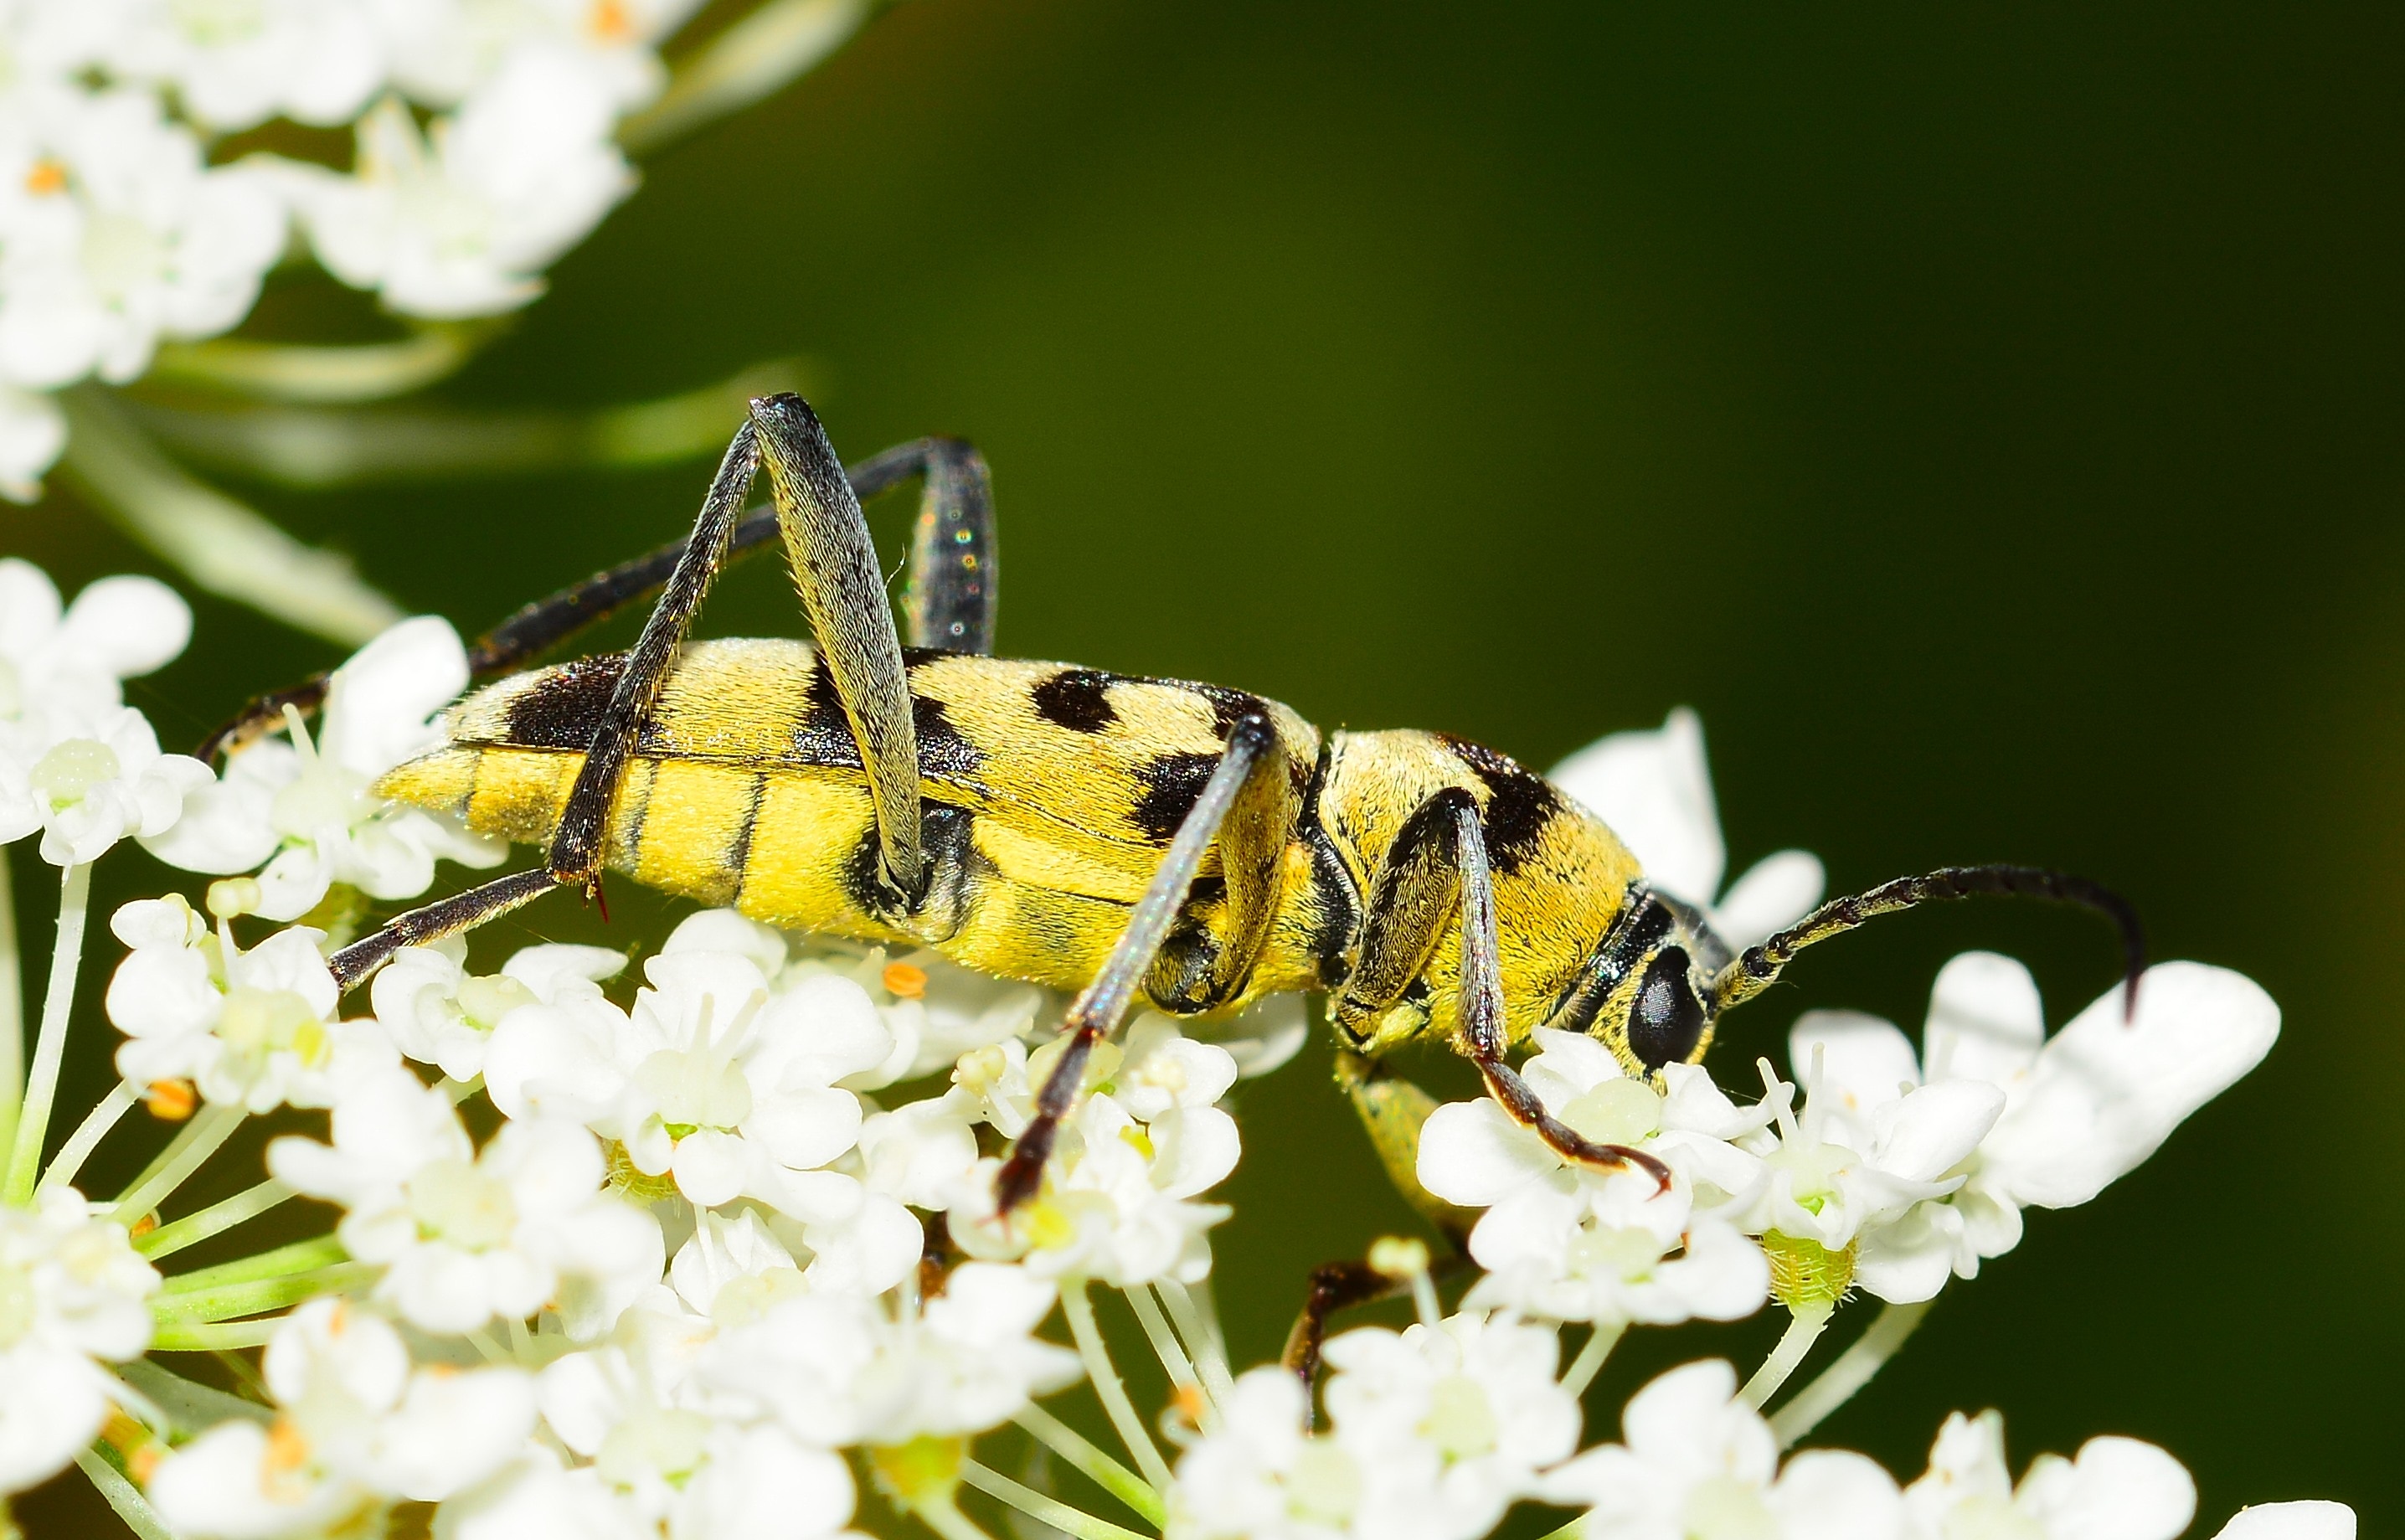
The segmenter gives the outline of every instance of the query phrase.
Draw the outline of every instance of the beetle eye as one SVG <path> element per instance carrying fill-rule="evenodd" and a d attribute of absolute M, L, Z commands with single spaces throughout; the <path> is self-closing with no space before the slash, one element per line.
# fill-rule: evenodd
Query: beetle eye
<path fill-rule="evenodd" d="M 1705 1027 L 1705 1012 L 1689 982 L 1690 958 L 1682 948 L 1671 947 L 1659 954 L 1646 968 L 1631 1009 L 1627 1036 L 1630 1050 L 1649 1072 L 1671 1062 L 1685 1062 L 1694 1053 Z"/>

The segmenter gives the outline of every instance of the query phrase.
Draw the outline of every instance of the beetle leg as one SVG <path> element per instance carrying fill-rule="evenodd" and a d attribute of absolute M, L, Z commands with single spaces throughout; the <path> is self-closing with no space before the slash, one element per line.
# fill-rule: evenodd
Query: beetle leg
<path fill-rule="evenodd" d="M 605 708 L 562 812 L 541 868 L 516 873 L 399 916 L 373 933 L 337 952 L 329 962 L 339 986 L 346 991 L 405 945 L 420 944 L 473 927 L 560 885 L 577 885 L 598 897 L 604 841 L 620 780 L 642 726 L 725 551 L 727 542 L 760 461 L 759 433 L 748 420 L 730 442 L 690 537 Z"/>
<path fill-rule="evenodd" d="M 1412 1081 L 1391 1072 L 1381 1061 L 1340 1047 L 1334 1075 L 1356 1112 L 1388 1179 L 1406 1202 L 1454 1246 L 1462 1245 L 1478 1216 L 1476 1211 L 1458 1208 L 1427 1192 L 1416 1175 L 1421 1129 L 1439 1104 L 1434 1096 Z"/>
<path fill-rule="evenodd" d="M 1656 1158 L 1633 1149 L 1588 1140 L 1553 1116 L 1510 1064 L 1492 884 L 1479 811 L 1470 792 L 1449 787 L 1429 798 L 1408 818 L 1384 858 L 1371 888 L 1358 961 L 1331 1006 L 1339 1027 L 1357 1041 L 1367 1040 L 1377 1016 L 1398 1002 L 1428 966 L 1447 920 L 1459 917 L 1459 1024 L 1453 1045 L 1477 1067 L 1490 1095 L 1514 1121 L 1534 1132 L 1567 1161 L 1602 1169 L 1638 1166 L 1667 1188 L 1668 1171 Z"/>
<path fill-rule="evenodd" d="M 1366 1055 L 1340 1048 L 1335 1076 L 1357 1114 L 1387 1176 L 1401 1195 L 1447 1241 L 1450 1250 L 1433 1264 L 1439 1274 L 1465 1264 L 1465 1240 L 1478 1214 L 1446 1203 L 1426 1191 L 1415 1174 L 1420 1130 L 1439 1103 L 1428 1092 Z M 1311 1274 L 1304 1306 L 1290 1331 L 1281 1362 L 1301 1378 L 1307 1393 L 1315 1378 L 1329 1319 L 1338 1311 L 1388 1296 L 1408 1285 L 1408 1279 L 1388 1278 L 1359 1259 L 1323 1264 Z"/>
<path fill-rule="evenodd" d="M 1392 1276 L 1379 1271 L 1364 1259 L 1322 1264 L 1311 1273 L 1304 1304 L 1292 1327 L 1281 1354 L 1281 1365 L 1301 1380 L 1308 1400 L 1315 1382 L 1331 1318 L 1338 1312 L 1394 1296 L 1412 1287 L 1410 1275 Z M 1434 1258 L 1428 1268 L 1432 1279 L 1440 1282 L 1470 1267 L 1468 1254 L 1456 1250 Z"/>
<path fill-rule="evenodd" d="M 923 478 L 910 586 L 905 599 L 905 628 L 910 644 L 989 655 L 992 649 L 996 600 L 995 530 L 989 473 L 980 454 L 963 440 L 936 437 L 897 445 L 845 470 L 857 499 L 865 502 L 915 475 Z M 469 646 L 471 675 L 483 679 L 513 671 L 577 634 L 656 594 L 671 576 L 690 542 L 682 538 L 527 604 Z M 210 763 L 283 725 L 287 704 L 313 715 L 323 702 L 331 676 L 321 671 L 293 686 L 257 698 L 199 745 L 195 756 Z M 732 562 L 763 548 L 780 530 L 778 511 L 769 505 L 749 509 L 734 526 L 724 560 Z"/>
<path fill-rule="evenodd" d="M 1251 784 L 1265 776 L 1284 780 L 1287 769 L 1280 737 L 1265 716 L 1248 713 L 1234 725 L 1218 763 L 1183 821 L 1119 937 L 1093 980 L 1072 1002 L 1063 1024 L 1070 1042 L 1038 1094 L 1035 1117 L 1020 1135 L 997 1178 L 996 1192 L 999 1209 L 1006 1214 L 1034 1196 L 1062 1122 L 1075 1099 L 1094 1044 L 1116 1030 L 1145 977 L 1160 952 L 1209 847 L 1243 804 Z"/>

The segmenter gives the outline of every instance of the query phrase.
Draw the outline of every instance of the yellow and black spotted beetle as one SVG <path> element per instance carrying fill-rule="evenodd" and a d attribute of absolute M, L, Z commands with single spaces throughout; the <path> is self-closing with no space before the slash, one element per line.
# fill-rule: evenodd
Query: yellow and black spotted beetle
<path fill-rule="evenodd" d="M 1649 889 L 1638 862 L 1603 822 L 1502 754 L 1438 732 L 1318 730 L 1281 704 L 1233 689 L 992 657 L 996 542 L 987 467 L 969 445 L 937 438 L 901 446 L 846 471 L 808 403 L 783 394 L 756 400 L 723 459 L 690 537 L 526 607 L 475 645 L 475 672 L 499 678 L 450 711 L 446 744 L 384 777 L 382 796 L 463 814 L 471 828 L 547 846 L 544 864 L 403 914 L 331 958 L 346 989 L 403 947 L 466 930 L 563 884 L 598 897 L 603 869 L 783 927 L 930 949 L 977 970 L 1076 992 L 1063 1030 L 1075 1034 L 998 1180 L 1006 1208 L 1032 1196 L 1090 1050 L 1139 998 L 1174 1017 L 1227 1012 L 1273 992 L 1326 991 L 1347 1085 L 1395 1181 L 1427 1212 L 1442 1209 L 1412 1175 L 1426 1095 L 1376 1065 L 1391 1048 L 1433 1036 L 1473 1062 L 1498 1102 L 1569 1160 L 1667 1174 L 1643 1151 L 1592 1142 L 1552 1117 L 1506 1060 L 1537 1026 L 1594 1034 L 1637 1076 L 1701 1056 L 1720 1012 L 1765 988 L 1798 950 L 1879 914 L 1968 894 L 2027 894 L 2100 908 L 2122 926 L 2132 989 L 2144 949 L 2130 906 L 2098 884 L 2053 871 L 2005 866 L 1952 867 L 1838 899 L 1737 956 L 1692 908 Z M 709 584 L 727 559 L 781 532 L 814 642 L 684 640 Z M 860 502 L 915 475 L 924 484 L 903 610 L 904 647 Z M 513 673 L 578 630 L 655 591 L 660 595 L 632 651 Z M 1295 1354 L 1307 1374 L 1326 1311 L 1376 1288 L 1365 1268 L 1341 1264 L 1318 1275 Z M 323 679 L 261 699 L 204 748 L 224 752 L 323 697 Z M 745 512 L 745 498 L 765 468 L 773 506 Z"/>

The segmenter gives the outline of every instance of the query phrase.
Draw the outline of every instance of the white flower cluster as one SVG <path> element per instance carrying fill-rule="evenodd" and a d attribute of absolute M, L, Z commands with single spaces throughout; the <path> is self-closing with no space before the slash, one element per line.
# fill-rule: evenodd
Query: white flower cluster
<path fill-rule="evenodd" d="M 176 593 L 148 577 L 114 576 L 92 583 L 66 606 L 48 575 L 23 560 L 0 558 L 0 845 L 39 833 L 42 858 L 63 868 L 87 865 L 124 837 L 162 835 L 181 817 L 187 797 L 213 779 L 205 767 L 184 756 L 162 755 L 154 730 L 141 713 L 123 702 L 120 681 L 152 671 L 179 655 L 190 637 L 190 611 Z"/>
<path fill-rule="evenodd" d="M 1235 1125 L 1215 1103 L 1236 1079 L 1234 1056 L 1152 1019 L 1079 1117 L 1088 1150 L 1061 1161 L 1033 1211 L 1002 1223 L 990 1213 L 991 1148 L 1029 1115 L 1027 1043 L 1046 999 L 923 957 L 791 943 L 781 933 L 722 910 L 693 915 L 649 962 L 629 1005 L 603 992 L 624 958 L 586 947 L 529 947 L 491 976 L 469 972 L 457 948 L 404 950 L 372 992 L 378 1017 L 328 1025 L 369 1040 L 347 1071 L 339 1043 L 303 1101 L 331 1105 L 331 1143 L 286 1137 L 268 1151 L 274 1177 L 345 1211 L 335 1234 L 350 1258 L 379 1269 L 358 1299 L 296 1312 L 269 1343 L 267 1379 L 280 1410 L 273 1426 L 220 1426 L 165 1457 L 149 1484 L 162 1517 L 182 1535 L 308 1533 L 409 1501 L 441 1503 L 436 1522 L 464 1540 L 519 1532 L 715 1536 L 832 1533 L 850 1519 L 855 1494 L 840 1449 L 976 1435 L 1078 1377 L 1076 1356 L 1034 1335 L 1066 1288 L 1101 1279 L 1127 1287 L 1208 1273 L 1204 1230 L 1227 1210 L 1191 1200 L 1235 1164 Z M 952 1236 L 991 1259 L 960 1261 L 921 1283 L 935 1215 L 966 1214 Z M 481 1087 L 504 1121 L 479 1147 L 453 1103 Z M 428 1083 L 401 1058 L 483 1076 Z M 228 975 L 294 936 L 294 928 L 242 954 Z M 324 1024 L 314 1001 L 292 1021 Z"/>
<path fill-rule="evenodd" d="M 540 275 L 630 191 L 635 177 L 611 136 L 620 118 L 656 95 L 665 75 L 653 45 L 685 19 L 698 0 L 251 0 L 235 6 L 168 0 L 11 0 L 0 8 L 0 492 L 28 500 L 64 445 L 65 423 L 49 392 L 89 377 L 121 384 L 144 374 L 160 339 L 210 337 L 241 322 L 297 226 L 327 271 L 408 316 L 454 318 L 510 310 L 541 291 Z M 273 120 L 353 131 L 353 164 L 338 169 L 257 151 L 228 161 L 227 137 Z"/>
<path fill-rule="evenodd" d="M 1920 1303 L 2019 1242 L 2022 1208 L 2080 1205 L 2148 1157 L 2181 1122 L 2259 1063 L 2278 1035 L 2279 1010 L 2260 988 L 2238 973 L 2190 963 L 2161 964 L 2144 974 L 2131 1021 L 2116 988 L 2048 1038 L 2034 982 L 2015 960 L 1971 953 L 1949 962 L 1935 982 L 1921 1056 L 1893 1024 L 1857 1013 L 1807 1012 L 1791 1035 L 1792 1083 L 1763 1064 L 1764 1099 L 1739 1107 L 1699 1067 L 1667 1066 L 1659 1088 L 1630 1078 L 1595 1038 L 1540 1029 L 1524 1075 L 1553 1113 L 1589 1138 L 1644 1149 L 1673 1172 L 1667 1193 L 1638 1171 L 1598 1172 L 1568 1164 L 1487 1098 L 1439 1108 L 1423 1132 L 1418 1174 L 1430 1194 L 1484 1211 L 1469 1242 L 1484 1272 L 1470 1299 L 1550 1319 L 1622 1325 L 1749 1315 L 1774 1285 L 1790 1307 L 1816 1292 L 1828 1304 L 1853 1285 L 1892 1303 Z M 1718 875 L 1720 838 L 1695 724 L 1682 712 L 1658 734 L 1620 734 L 1581 754 L 1560 771 L 1568 786 L 1637 843 L 1709 852 L 1684 897 L 1708 895 Z M 1769 859 L 1738 884 L 1737 894 L 1777 892 L 1719 911 L 1743 911 L 1737 940 L 1757 939 L 1801 916 L 1819 897 L 1819 873 L 1793 853 Z"/>
<path fill-rule="evenodd" d="M 1303 1390 L 1286 1370 L 1264 1366 L 1237 1379 L 1219 1422 L 1184 1455 L 1169 1502 L 1168 1540 L 1470 1540 L 1488 1532 L 1516 1499 L 1582 1510 L 1569 1533 L 1586 1540 L 2172 1540 L 2187 1532 L 2198 1506 L 2193 1480 L 2177 1461 L 2158 1447 L 2123 1436 L 2092 1438 L 2073 1459 L 2041 1455 L 2015 1482 L 2005 1462 L 2001 1416 L 1950 1417 L 1938 1434 L 1926 1474 L 1904 1487 L 1868 1458 L 1847 1450 L 1807 1450 L 1781 1461 L 1779 1440 L 1723 1361 L 1696 1362 L 1664 1374 L 1629 1399 L 1622 1414 L 1622 1440 L 1579 1452 L 1578 1398 L 1554 1378 L 1555 1335 L 1502 1314 L 1460 1314 L 1395 1333 L 1368 1328 L 1329 1343 L 1328 1431 L 1308 1432 Z M 2248 1509 L 2221 1532 L 2226 1540 L 2352 1540 L 2354 1517 L 2338 1504 L 2295 1503 Z"/>
<path fill-rule="evenodd" d="M 1304 1392 L 1292 1375 L 1276 1366 L 1252 1370 L 1236 1381 L 1217 1430 L 1201 1439 L 1180 1463 L 1166 1533 L 1175 1540 L 1306 1540 L 1346 1535 L 1416 1540 L 1484 1535 L 1516 1500 L 1541 1494 L 1540 1472 L 1570 1456 L 1577 1447 L 1581 1418 L 1577 1398 L 1554 1380 L 1558 1346 L 1554 1332 L 1501 1317 L 1464 1314 L 1395 1332 L 1372 1328 L 1343 1334 L 1327 1345 L 1329 1432 L 1306 1433 Z"/>
<path fill-rule="evenodd" d="M 1467 1248 L 1481 1272 L 1447 1316 L 1416 1244 L 1388 1243 L 1384 1269 L 1412 1282 L 1418 1324 L 1345 1332 L 1327 1344 L 1323 1429 L 1307 1389 L 1283 1367 L 1232 1375 L 1209 1299 L 1214 1194 L 1241 1154 L 1231 1088 L 1292 1054 L 1307 1025 L 1291 997 L 1206 1027 L 1144 1013 L 1098 1052 L 1034 1199 L 998 1216 L 993 1175 L 1062 1051 L 1060 998 L 913 954 L 787 935 L 726 910 L 689 915 L 635 971 L 617 951 L 534 944 L 485 972 L 463 940 L 399 953 L 346 1018 L 317 927 L 425 891 L 440 857 L 487 865 L 499 847 L 373 795 L 380 772 L 434 741 L 432 715 L 467 677 L 458 639 L 439 621 L 404 622 L 336 671 L 314 741 L 296 717 L 225 772 L 161 755 L 119 683 L 176 655 L 190 627 L 180 600 L 141 579 L 105 579 L 69 604 L 23 563 L 0 563 L 0 833 L 42 841 L 69 877 L 123 836 L 216 882 L 204 915 L 176 895 L 124 905 L 111 926 L 127 950 L 105 992 L 122 1080 L 35 1180 L 64 1016 L 47 1010 L 0 1203 L 0 1493 L 25 1489 L 79 1456 L 120 1509 L 186 1540 L 257 1540 L 425 1528 L 444 1540 L 810 1540 L 853 1533 L 859 1470 L 946 1540 L 982 1535 L 954 1501 L 963 1485 L 1063 1533 L 1127 1533 L 981 1462 L 1009 1422 L 1174 1540 L 1472 1540 L 1523 1502 L 1570 1510 L 1585 1540 L 2173 1540 L 2196 1516 L 2194 1483 L 2164 1450 L 2111 1436 L 2011 1475 L 1995 1414 L 1950 1419 L 1910 1484 L 1847 1451 L 1780 1452 L 1812 1420 L 1758 1411 L 1781 1378 L 1700 1362 L 1665 1374 L 1625 1404 L 1617 1442 L 1584 1446 L 1581 1397 L 1625 1328 L 1746 1316 L 1775 1297 L 1804 1325 L 1856 1286 L 1908 1311 L 2020 1240 L 2022 1209 L 2089 1201 L 2269 1050 L 2279 1014 L 2247 980 L 2190 963 L 2151 968 L 2129 1022 L 2115 993 L 2049 1037 L 2028 972 L 1988 954 L 1959 957 L 1940 973 L 1920 1047 L 1874 1018 L 1818 1011 L 1795 1024 L 1791 1071 L 1741 1103 L 1695 1066 L 1636 1081 L 1594 1038 L 1542 1032 L 1524 1074 L 1555 1117 L 1590 1138 L 1647 1150 L 1672 1179 L 1570 1167 L 1484 1098 L 1438 1108 L 1419 1142 L 1422 1185 L 1477 1216 Z M 1718 895 L 1723 859 L 1698 728 L 1681 713 L 1659 732 L 1608 739 L 1564 773 L 1670 886 L 1745 939 L 1793 919 L 1819 895 L 1818 863 L 1787 852 Z M 287 1134 L 267 1145 L 269 1180 L 160 1226 L 161 1203 L 245 1117 L 287 1108 L 325 1111 L 324 1137 Z M 206 1109 L 113 1206 L 89 1205 L 67 1182 L 142 1088 L 163 1117 Z M 298 1194 L 339 1209 L 331 1236 L 163 1279 L 150 1263 Z M 1148 1427 L 1109 1359 L 1088 1289 L 1120 1290 L 1174 1387 L 1171 1411 Z M 147 1349 L 260 1346 L 260 1405 L 128 1362 Z M 2354 1517 L 2339 1505 L 2292 1503 L 2241 1513 L 2226 1540 L 2345 1540 Z M 1035 1404 L 1088 1378 L 1132 1467 Z M 1575 1323 L 1585 1342 L 1564 1371 L 1561 1334 Z M 1043 1335 L 1059 1311 L 1076 1351 Z"/>
<path fill-rule="evenodd" d="M 0 1495 L 24 1489 L 55 1473 L 96 1435 L 122 1390 L 103 1364 L 137 1358 L 151 1341 L 151 1317 L 146 1302 L 161 1285 L 159 1274 L 133 1251 L 124 1227 L 92 1217 L 84 1199 L 71 1189 L 54 1187 L 40 1194 L 31 1208 L 0 1208 Z"/>

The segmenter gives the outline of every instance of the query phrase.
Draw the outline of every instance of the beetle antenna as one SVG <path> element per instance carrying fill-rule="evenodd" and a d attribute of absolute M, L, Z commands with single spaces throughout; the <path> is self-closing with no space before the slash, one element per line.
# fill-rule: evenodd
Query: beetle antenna
<path fill-rule="evenodd" d="M 2120 895 L 2090 880 L 2044 869 L 2006 865 L 1948 867 L 1927 874 L 1896 879 L 1858 894 L 1831 900 L 1729 963 L 1713 981 L 1715 1010 L 1739 1003 L 1765 990 L 1799 951 L 1884 914 L 1905 911 L 1931 901 L 1990 895 L 2026 897 L 2074 904 L 2106 915 L 2120 930 L 2124 955 L 2125 1022 L 2134 1019 L 2140 978 L 2147 963 L 2144 929 L 2133 906 Z"/>

